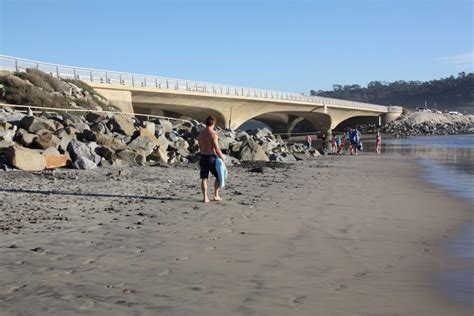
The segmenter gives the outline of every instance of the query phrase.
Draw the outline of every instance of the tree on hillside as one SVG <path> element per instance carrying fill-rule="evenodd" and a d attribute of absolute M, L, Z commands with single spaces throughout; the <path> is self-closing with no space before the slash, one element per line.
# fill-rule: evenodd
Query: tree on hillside
<path fill-rule="evenodd" d="M 425 102 L 432 108 L 436 104 L 437 108 L 444 110 L 458 110 L 465 112 L 474 113 L 474 73 L 460 72 L 456 77 L 452 76 L 445 78 L 423 82 L 419 81 L 409 81 L 399 80 L 391 83 L 379 81 L 370 81 L 366 88 L 356 84 L 347 85 L 333 84 L 333 91 L 311 90 L 310 95 L 335 98 L 388 105 L 399 105 L 407 107 L 413 107 L 424 106 Z"/>

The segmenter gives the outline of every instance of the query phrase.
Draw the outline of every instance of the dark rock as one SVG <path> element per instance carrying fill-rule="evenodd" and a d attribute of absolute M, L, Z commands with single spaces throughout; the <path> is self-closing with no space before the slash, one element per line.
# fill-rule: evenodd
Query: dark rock
<path fill-rule="evenodd" d="M 40 130 L 45 129 L 54 132 L 56 129 L 56 127 L 53 120 L 46 119 L 38 117 L 32 116 L 25 116 L 21 121 L 20 126 L 26 130 L 31 133 L 35 133 L 39 131 Z"/>

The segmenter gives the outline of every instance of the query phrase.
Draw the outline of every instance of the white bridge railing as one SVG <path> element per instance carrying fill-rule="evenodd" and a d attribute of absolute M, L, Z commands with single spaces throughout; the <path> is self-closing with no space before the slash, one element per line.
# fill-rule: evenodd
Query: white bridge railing
<path fill-rule="evenodd" d="M 403 108 L 392 106 L 385 106 L 367 103 L 343 100 L 323 97 L 309 96 L 302 94 L 269 90 L 250 88 L 204 82 L 192 81 L 162 77 L 151 76 L 77 67 L 54 64 L 18 58 L 4 55 L 0 55 L 0 69 L 19 72 L 24 71 L 29 68 L 35 68 L 50 74 L 55 77 L 65 79 L 76 79 L 88 82 L 93 82 L 125 85 L 135 87 L 149 87 L 162 89 L 191 91 L 211 94 L 231 96 L 246 97 L 256 99 L 286 100 L 327 106 L 359 109 L 362 110 L 370 110 L 383 113 L 388 112 L 401 112 Z"/>

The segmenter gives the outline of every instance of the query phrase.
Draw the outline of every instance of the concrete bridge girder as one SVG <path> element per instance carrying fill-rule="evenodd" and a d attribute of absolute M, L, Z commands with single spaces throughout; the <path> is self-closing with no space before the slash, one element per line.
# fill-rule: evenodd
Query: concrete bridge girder
<path fill-rule="evenodd" d="M 321 104 L 305 103 L 289 100 L 266 100 L 235 96 L 217 96 L 213 94 L 189 91 L 176 90 L 165 90 L 157 88 L 129 87 L 120 85 L 95 83 L 91 85 L 100 93 L 123 111 L 133 113 L 134 107 L 147 111 L 151 114 L 155 113 L 160 114 L 164 111 L 177 113 L 203 121 L 208 115 L 215 115 L 218 119 L 221 127 L 237 128 L 248 120 L 254 118 L 273 123 L 281 131 L 288 132 L 304 119 L 310 122 L 316 130 L 326 130 L 333 129 L 341 122 L 351 117 L 358 116 L 378 116 L 383 114 L 382 112 L 349 108 L 327 107 Z M 384 114 L 384 122 L 392 120 L 400 115 L 400 113 L 389 113 Z"/>

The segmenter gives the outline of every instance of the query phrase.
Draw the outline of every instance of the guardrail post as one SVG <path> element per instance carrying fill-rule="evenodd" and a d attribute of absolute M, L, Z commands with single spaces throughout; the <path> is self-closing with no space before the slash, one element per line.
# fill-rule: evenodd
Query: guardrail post
<path fill-rule="evenodd" d="M 122 79 L 122 74 L 119 74 L 119 78 L 120 84 L 124 84 L 124 83 Z"/>
<path fill-rule="evenodd" d="M 108 83 L 109 83 L 108 77 L 108 73 L 106 71 L 105 74 L 105 82 Z"/>
<path fill-rule="evenodd" d="M 155 87 L 158 88 L 158 81 L 156 77 L 155 78 Z"/>
<path fill-rule="evenodd" d="M 18 60 L 15 60 L 15 69 L 17 73 L 19 71 Z"/>
<path fill-rule="evenodd" d="M 132 76 L 132 84 L 133 88 L 135 86 L 135 82 L 133 74 Z"/>
<path fill-rule="evenodd" d="M 90 73 L 90 81 L 93 82 L 93 75 L 91 70 Z"/>
<path fill-rule="evenodd" d="M 169 83 L 167 79 L 166 82 L 166 88 L 169 89 Z"/>

